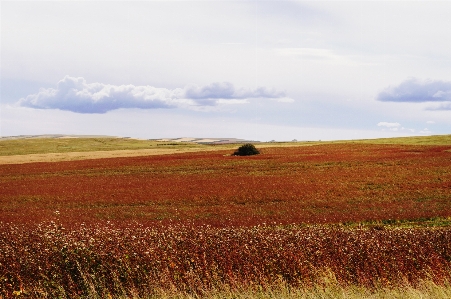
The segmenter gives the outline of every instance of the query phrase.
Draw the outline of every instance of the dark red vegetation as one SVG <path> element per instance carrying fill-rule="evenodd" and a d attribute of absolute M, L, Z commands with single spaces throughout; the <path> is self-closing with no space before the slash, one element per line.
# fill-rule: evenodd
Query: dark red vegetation
<path fill-rule="evenodd" d="M 161 290 L 173 290 L 194 294 L 224 287 L 262 287 L 283 283 L 292 286 L 317 284 L 325 274 L 333 276 L 343 285 L 354 284 L 370 287 L 417 283 L 421 278 L 440 283 L 451 280 L 451 228 L 396 228 L 382 226 L 387 222 L 451 217 L 451 146 L 419 146 L 334 144 L 329 145 L 283 148 L 266 148 L 260 155 L 249 157 L 228 156 L 228 152 L 195 153 L 160 156 L 90 160 L 70 162 L 0 165 L 0 296 L 7 298 L 22 295 L 38 298 L 49 297 L 108 297 L 148 295 Z M 374 221 L 379 224 L 363 228 L 354 228 L 337 224 Z"/>
<path fill-rule="evenodd" d="M 250 157 L 227 156 L 225 152 L 210 152 L 130 158 L 120 158 L 51 163 L 36 163 L 17 165 L 0 165 L 0 222 L 35 223 L 53 219 L 65 224 L 108 220 L 121 222 L 134 221 L 147 224 L 192 221 L 196 223 L 217 226 L 240 225 L 254 225 L 264 223 L 330 223 L 396 219 L 413 219 L 451 216 L 451 146 L 419 146 L 336 144 L 330 145 L 264 149 L 263 154 Z"/>

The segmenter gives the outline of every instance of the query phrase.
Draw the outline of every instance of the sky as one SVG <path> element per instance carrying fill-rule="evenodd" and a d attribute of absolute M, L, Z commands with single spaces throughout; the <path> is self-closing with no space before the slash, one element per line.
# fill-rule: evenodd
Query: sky
<path fill-rule="evenodd" d="M 151 139 L 188 137 L 203 138 L 238 138 L 261 141 L 318 140 L 334 140 L 451 134 L 451 1 L 183 1 L 0 1 L 1 43 L 0 136 L 52 134 L 103 135 Z"/>

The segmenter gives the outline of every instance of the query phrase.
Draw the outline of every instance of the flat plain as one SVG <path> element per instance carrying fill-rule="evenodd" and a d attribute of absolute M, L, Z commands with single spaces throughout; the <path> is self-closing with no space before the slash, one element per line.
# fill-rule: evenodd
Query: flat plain
<path fill-rule="evenodd" d="M 230 155 L 238 145 L 215 146 L 114 139 L 52 139 L 0 141 L 0 155 L 10 162 L 0 165 L 0 294 L 6 298 L 13 296 L 44 297 L 118 297 L 137 298 L 173 296 L 202 297 L 212 294 L 237 294 L 258 293 L 299 294 L 300 290 L 312 290 L 318 294 L 325 290 L 361 290 L 370 297 L 381 291 L 433 286 L 448 296 L 451 271 L 451 135 L 428 137 L 330 142 L 266 143 L 256 144 L 261 150 L 261 155 L 240 157 Z M 67 159 L 72 153 L 86 153 L 88 158 Z M 32 155 L 52 155 L 67 157 L 50 160 Z"/>

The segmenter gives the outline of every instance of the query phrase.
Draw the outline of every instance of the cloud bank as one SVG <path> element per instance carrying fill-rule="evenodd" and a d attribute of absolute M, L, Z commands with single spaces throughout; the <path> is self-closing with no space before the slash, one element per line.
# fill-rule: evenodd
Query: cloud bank
<path fill-rule="evenodd" d="M 55 88 L 40 89 L 38 93 L 29 95 L 18 102 L 19 106 L 41 109 L 57 109 L 70 111 L 78 113 L 105 113 L 112 110 L 123 108 L 155 109 L 160 108 L 191 108 L 207 106 L 214 106 L 224 104 L 234 104 L 245 103 L 247 99 L 256 98 L 266 98 L 289 102 L 285 93 L 272 89 L 261 87 L 254 89 L 236 89 L 230 82 L 214 83 L 204 86 L 188 85 L 183 88 L 167 89 L 150 86 L 120 85 L 112 85 L 100 83 L 87 83 L 84 78 L 67 76 L 59 82 Z"/>
<path fill-rule="evenodd" d="M 415 78 L 411 78 L 396 86 L 392 87 L 392 86 L 379 93 L 376 100 L 387 102 L 412 102 L 416 103 L 427 102 L 443 102 L 439 105 L 428 109 L 437 110 L 451 110 L 451 82 L 436 80 L 430 80 L 422 81 Z"/>

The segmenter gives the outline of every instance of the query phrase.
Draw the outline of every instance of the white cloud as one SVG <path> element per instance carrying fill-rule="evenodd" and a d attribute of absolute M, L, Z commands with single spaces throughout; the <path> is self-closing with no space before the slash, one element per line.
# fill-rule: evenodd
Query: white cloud
<path fill-rule="evenodd" d="M 376 125 L 378 126 L 390 128 L 394 128 L 402 126 L 399 123 L 395 122 L 396 123 L 390 122 L 380 122 Z"/>
<path fill-rule="evenodd" d="M 282 98 L 277 98 L 276 101 L 282 103 L 293 103 L 294 101 L 294 99 L 287 97 L 280 97 Z"/>
<path fill-rule="evenodd" d="M 376 126 L 383 127 L 385 128 L 381 130 L 383 131 L 387 131 L 386 130 L 394 132 L 407 132 L 414 133 L 415 131 L 414 129 L 402 127 L 400 123 L 396 122 L 379 122 Z"/>
<path fill-rule="evenodd" d="M 427 128 L 422 129 L 424 130 L 419 131 L 419 133 L 424 134 L 432 134 L 432 132 Z"/>
<path fill-rule="evenodd" d="M 401 124 L 396 122 L 380 122 L 376 125 L 380 127 L 384 127 L 386 128 L 390 131 L 396 132 L 400 131 L 404 131 L 407 129 L 403 127 L 401 127 Z M 412 130 L 408 130 L 411 131 L 412 133 Z M 385 130 L 384 128 L 383 131 Z"/>
<path fill-rule="evenodd" d="M 230 105 L 233 104 L 247 104 L 250 102 L 246 99 L 220 99 L 215 102 L 218 104 Z"/>
<path fill-rule="evenodd" d="M 434 124 L 437 122 L 433 121 L 428 121 L 425 123 L 430 124 Z"/>
<path fill-rule="evenodd" d="M 314 48 L 283 48 L 281 49 L 277 49 L 277 53 L 282 56 L 293 57 L 302 60 L 308 60 L 321 61 L 329 63 L 349 63 L 350 61 L 346 57 L 338 55 L 330 49 Z"/>
<path fill-rule="evenodd" d="M 247 99 L 254 98 L 260 98 L 279 99 L 284 102 L 289 100 L 284 93 L 276 90 L 259 87 L 255 89 L 235 89 L 232 83 L 226 82 L 209 84 L 205 86 L 189 85 L 183 88 L 167 89 L 150 86 L 120 85 L 114 85 L 99 83 L 87 83 L 84 78 L 67 76 L 59 82 L 56 88 L 41 89 L 38 93 L 29 95 L 19 100 L 20 106 L 42 109 L 58 109 L 81 113 L 105 113 L 112 110 L 123 108 L 153 109 L 158 108 L 195 108 L 213 106 L 224 104 L 241 104 L 248 103 Z"/>

